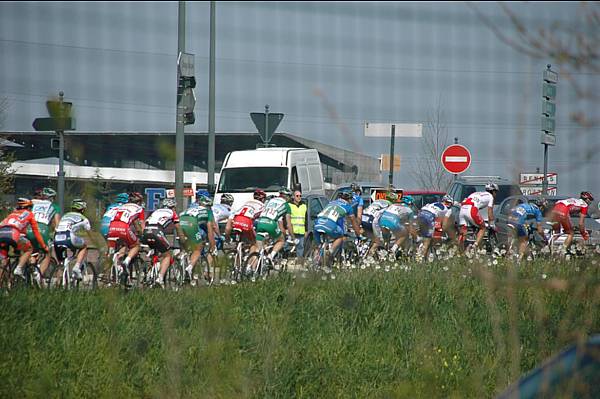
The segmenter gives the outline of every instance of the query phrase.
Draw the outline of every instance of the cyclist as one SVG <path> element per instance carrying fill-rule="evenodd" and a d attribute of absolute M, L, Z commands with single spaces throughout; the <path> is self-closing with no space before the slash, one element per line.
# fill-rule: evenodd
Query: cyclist
<path fill-rule="evenodd" d="M 543 216 L 548 204 L 547 200 L 543 198 L 535 199 L 526 204 L 520 204 L 512 209 L 508 218 L 508 223 L 515 227 L 514 231 L 519 243 L 519 262 L 525 257 L 527 251 L 528 237 L 533 227 L 533 223 L 537 223 L 537 230 L 539 235 L 545 239 L 542 222 Z"/>
<path fill-rule="evenodd" d="M 232 229 L 239 229 L 244 240 L 253 244 L 255 243 L 256 237 L 254 227 L 254 222 L 257 220 L 264 208 L 264 204 L 266 197 L 266 193 L 260 189 L 256 189 L 253 194 L 253 198 L 245 203 L 241 208 L 231 215 L 227 223 L 225 233 L 226 240 L 229 240 Z"/>
<path fill-rule="evenodd" d="M 221 226 L 226 224 L 231 214 L 231 207 L 234 201 L 233 195 L 227 193 L 222 195 L 221 199 L 219 204 L 213 204 L 212 209 L 214 217 L 216 234 L 217 236 L 221 236 Z"/>
<path fill-rule="evenodd" d="M 293 232 L 291 220 L 291 209 L 289 202 L 292 196 L 291 190 L 285 187 L 281 187 L 279 191 L 279 197 L 272 198 L 266 203 L 263 211 L 257 221 L 256 229 L 257 241 L 250 249 L 251 253 L 259 251 L 263 246 L 263 242 L 268 236 L 276 242 L 267 258 L 272 262 L 277 253 L 283 248 L 285 241 L 285 235 L 282 231 L 287 232 L 294 241 L 295 237 Z M 285 230 L 282 219 L 285 218 L 286 224 L 289 228 Z M 256 264 L 250 265 L 253 270 Z"/>
<path fill-rule="evenodd" d="M 579 213 L 579 229 L 584 240 L 589 240 L 589 235 L 586 230 L 584 220 L 587 214 L 589 205 L 594 199 L 591 193 L 586 191 L 582 191 L 579 199 L 571 198 L 557 201 L 551 212 L 550 221 L 554 223 L 553 229 L 555 233 L 559 233 L 561 225 L 562 226 L 564 233 L 568 235 L 564 243 L 564 249 L 565 253 L 571 246 L 574 236 L 574 230 L 570 218 L 571 214 L 575 214 Z"/>
<path fill-rule="evenodd" d="M 442 220 L 441 224 L 443 229 L 450 235 L 453 233 L 449 226 L 450 226 L 450 219 L 452 216 L 452 206 L 454 203 L 453 197 L 446 195 L 440 201 L 424 205 L 417 215 L 416 220 L 418 228 L 418 235 L 423 238 L 423 251 L 422 255 L 426 258 L 428 253 L 436 223 L 436 219 L 441 218 Z"/>
<path fill-rule="evenodd" d="M 360 227 L 355 217 L 351 203 L 352 199 L 352 193 L 348 191 L 339 194 L 339 198 L 329 203 L 317 216 L 313 230 L 314 239 L 317 247 L 321 245 L 321 234 L 332 237 L 334 240 L 331 250 L 331 259 L 333 259 L 343 243 L 345 238 L 344 236 L 346 232 L 345 225 L 345 221 L 348 219 L 356 233 L 360 232 Z M 317 258 L 317 264 L 320 258 Z"/>
<path fill-rule="evenodd" d="M 41 234 L 36 220 L 32 211 L 33 203 L 29 198 L 18 198 L 16 209 L 0 222 L 0 261 L 2 267 L 0 270 L 0 277 L 8 261 L 8 250 L 11 246 L 18 251 L 22 251 L 13 274 L 17 276 L 23 276 L 23 267 L 26 263 L 33 252 L 33 248 L 31 243 L 25 236 L 27 226 L 31 225 L 32 230 L 39 245 L 42 250 L 47 253 L 49 250 Z"/>
<path fill-rule="evenodd" d="M 159 256 L 161 266 L 159 274 L 155 281 L 160 287 L 164 287 L 164 277 L 172 259 L 171 246 L 165 234 L 171 234 L 175 229 L 181 241 L 185 240 L 183 232 L 180 225 L 179 218 L 176 212 L 176 203 L 175 199 L 169 198 L 162 199 L 161 207 L 153 211 L 146 221 L 144 227 L 141 241 L 156 252 Z"/>
<path fill-rule="evenodd" d="M 387 195 L 394 201 L 382 214 L 379 220 L 379 224 L 381 228 L 389 231 L 394 236 L 395 241 L 390 251 L 395 254 L 396 252 L 402 245 L 410 233 L 411 235 L 415 234 L 412 227 L 412 222 L 415 216 L 412 206 L 414 204 L 414 200 L 410 195 L 406 195 L 399 199 L 396 193 L 391 192 Z"/>
<path fill-rule="evenodd" d="M 36 199 L 32 200 L 33 204 L 32 211 L 37 222 L 39 231 L 45 242 L 47 247 L 51 248 L 50 239 L 60 220 L 60 208 L 53 200 L 57 194 L 55 190 L 49 187 L 45 187 L 39 191 Z M 32 244 L 34 250 L 39 250 L 35 236 L 30 225 L 27 228 L 27 238 Z M 50 263 L 51 257 L 49 253 L 40 264 L 40 274 L 43 276 Z M 35 279 L 39 278 L 36 274 Z"/>
<path fill-rule="evenodd" d="M 480 212 L 487 208 L 489 228 L 495 230 L 493 207 L 495 198 L 499 189 L 498 185 L 494 183 L 490 183 L 485 186 L 485 191 L 479 192 L 475 192 L 468 196 L 461 204 L 459 216 L 459 227 L 460 225 L 459 242 L 462 251 L 468 225 L 472 225 L 479 228 L 476 238 L 476 247 L 480 247 L 485 234 L 485 221 Z"/>
<path fill-rule="evenodd" d="M 383 213 L 391 204 L 397 200 L 397 195 L 393 192 L 388 192 L 386 195 L 386 199 L 381 199 L 373 201 L 364 211 L 362 215 L 361 226 L 371 240 L 372 244 L 369 250 L 369 254 L 371 254 L 381 245 L 383 238 L 381 228 L 379 225 L 380 218 Z"/>
<path fill-rule="evenodd" d="M 71 206 L 72 211 L 63 215 L 56 229 L 54 237 L 54 246 L 57 258 L 61 263 L 65 260 L 66 252 L 60 249 L 65 247 L 70 249 L 76 253 L 76 262 L 72 270 L 72 275 L 75 280 L 82 280 L 81 264 L 85 261 L 87 254 L 87 244 L 85 239 L 81 233 L 88 235 L 91 230 L 91 225 L 84 213 L 87 208 L 87 203 L 82 199 L 73 199 Z"/>
<path fill-rule="evenodd" d="M 362 191 L 359 185 L 355 183 L 351 183 L 352 201 L 352 205 L 355 217 L 358 222 L 362 221 L 362 216 L 364 208 L 364 201 L 361 195 Z"/>
<path fill-rule="evenodd" d="M 129 194 L 129 202 L 125 204 L 118 206 L 112 219 L 109 226 L 108 238 L 117 238 L 123 241 L 129 250 L 126 258 L 122 263 L 123 271 L 126 272 L 130 262 L 139 252 L 140 248 L 140 243 L 138 237 L 143 232 L 145 215 L 144 210 L 142 206 L 143 198 L 142 194 L 138 192 L 133 192 Z M 112 239 L 108 244 L 110 248 L 114 248 L 116 244 Z"/>
<path fill-rule="evenodd" d="M 208 269 L 203 271 L 203 276 L 207 281 L 211 281 L 210 271 L 210 267 L 213 267 L 214 261 L 213 257 L 217 252 L 215 238 L 215 226 L 213 209 L 211 209 L 213 204 L 212 199 L 204 195 L 197 195 L 197 202 L 181 214 L 181 228 L 183 233 L 187 239 L 186 248 L 192 251 L 190 258 L 190 264 L 187 268 L 187 272 L 192 276 L 194 266 L 200 258 L 206 241 L 208 240 L 209 244 L 209 250 L 207 256 Z"/>
<path fill-rule="evenodd" d="M 111 204 L 107 207 L 105 212 L 101 220 L 101 224 L 100 231 L 105 240 L 108 236 L 108 234 L 110 223 L 116 212 L 116 208 L 120 206 L 129 202 L 129 193 L 120 193 L 115 197 L 115 202 Z"/>

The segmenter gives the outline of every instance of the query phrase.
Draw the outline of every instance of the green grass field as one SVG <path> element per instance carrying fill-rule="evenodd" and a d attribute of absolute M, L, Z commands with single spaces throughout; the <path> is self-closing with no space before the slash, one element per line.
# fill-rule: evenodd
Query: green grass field
<path fill-rule="evenodd" d="M 82 397 L 105 398 L 154 397 L 235 398 L 239 397 L 284 398 L 493 397 L 523 374 L 567 345 L 600 331 L 600 275 L 596 261 L 533 263 L 517 270 L 502 263 L 489 265 L 456 261 L 424 265 L 415 264 L 386 271 L 355 271 L 335 274 L 335 279 L 318 276 L 285 276 L 255 283 L 178 291 L 149 290 L 133 292 L 105 289 L 89 292 L 12 292 L 0 298 L 0 397 Z"/>

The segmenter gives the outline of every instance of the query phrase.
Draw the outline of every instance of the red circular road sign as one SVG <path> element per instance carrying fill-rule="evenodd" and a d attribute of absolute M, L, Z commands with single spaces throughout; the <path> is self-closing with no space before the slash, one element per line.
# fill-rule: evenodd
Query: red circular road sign
<path fill-rule="evenodd" d="M 451 145 L 444 150 L 441 157 L 442 164 L 445 169 L 450 173 L 457 174 L 461 173 L 465 171 L 469 168 L 471 161 L 471 157 L 470 153 L 467 148 L 461 145 L 455 144 Z"/>

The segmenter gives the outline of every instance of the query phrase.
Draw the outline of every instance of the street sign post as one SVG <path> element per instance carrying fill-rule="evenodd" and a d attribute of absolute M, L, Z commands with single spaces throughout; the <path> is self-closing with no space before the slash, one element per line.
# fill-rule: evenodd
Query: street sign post
<path fill-rule="evenodd" d="M 546 173 L 546 179 L 544 179 L 544 174 L 540 173 L 520 173 L 519 185 L 523 195 L 540 195 L 544 193 L 544 187 L 543 182 L 546 181 L 548 185 L 546 191 L 547 195 L 557 195 L 557 173 Z"/>
<path fill-rule="evenodd" d="M 543 176 L 547 175 L 548 155 L 548 145 L 556 146 L 556 137 L 555 133 L 556 125 L 555 121 L 556 111 L 556 101 L 558 74 L 550 69 L 552 65 L 548 64 L 546 69 L 543 74 L 542 91 L 541 141 L 544 147 L 544 172 Z M 548 183 L 546 179 L 542 179 L 543 193 L 546 194 L 548 186 Z"/>
<path fill-rule="evenodd" d="M 470 167 L 471 159 L 471 155 L 469 151 L 466 147 L 457 144 L 453 144 L 446 148 L 443 152 L 441 157 L 441 161 L 444 169 L 450 173 L 457 174 L 463 173 L 465 171 Z"/>
<path fill-rule="evenodd" d="M 284 113 L 269 113 L 269 106 L 268 103 L 265 107 L 265 113 L 258 113 L 256 112 L 250 113 L 251 118 L 257 129 L 262 140 L 264 144 L 268 145 L 271 140 L 274 133 L 284 116 Z"/>

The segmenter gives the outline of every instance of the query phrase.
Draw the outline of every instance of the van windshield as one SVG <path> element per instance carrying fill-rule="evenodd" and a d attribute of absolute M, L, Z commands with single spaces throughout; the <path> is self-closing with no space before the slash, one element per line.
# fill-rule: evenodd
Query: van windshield
<path fill-rule="evenodd" d="M 277 191 L 282 186 L 287 186 L 288 176 L 288 169 L 285 167 L 245 167 L 243 168 L 231 168 L 223 169 L 220 178 L 218 190 L 220 192 L 238 193 L 247 192 L 252 192 L 259 188 L 266 191 Z"/>

